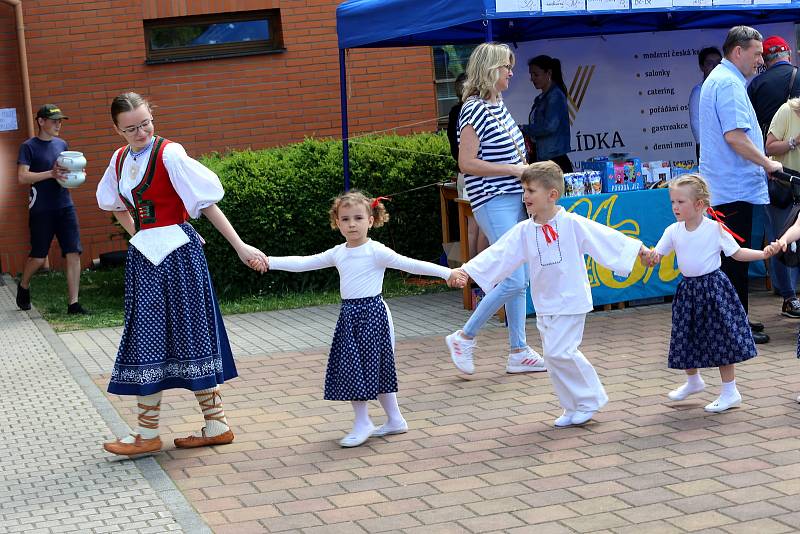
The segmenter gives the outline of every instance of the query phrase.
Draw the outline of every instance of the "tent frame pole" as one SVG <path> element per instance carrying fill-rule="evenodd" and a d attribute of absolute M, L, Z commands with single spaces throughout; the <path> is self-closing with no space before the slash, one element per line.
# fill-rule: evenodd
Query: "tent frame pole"
<path fill-rule="evenodd" d="M 347 94 L 346 52 L 346 49 L 340 48 L 339 53 L 340 89 L 340 102 L 342 119 L 341 128 L 342 134 L 343 166 L 344 190 L 349 192 L 350 186 L 350 176 L 349 143 L 348 113 Z"/>

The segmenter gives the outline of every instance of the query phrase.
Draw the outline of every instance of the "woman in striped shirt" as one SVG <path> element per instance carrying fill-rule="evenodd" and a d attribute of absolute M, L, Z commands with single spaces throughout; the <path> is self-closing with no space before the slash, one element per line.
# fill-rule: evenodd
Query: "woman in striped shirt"
<path fill-rule="evenodd" d="M 478 46 L 471 55 L 467 67 L 467 77 L 463 90 L 464 104 L 459 116 L 459 166 L 465 177 L 465 186 L 476 221 L 492 244 L 513 226 L 527 217 L 522 200 L 522 190 L 519 179 L 525 169 L 524 139 L 521 132 L 502 101 L 502 91 L 506 90 L 513 75 L 514 54 L 506 44 L 485 43 Z M 521 267 L 484 297 L 462 329 L 445 338 L 454 364 L 465 374 L 474 374 L 473 351 L 476 344 L 474 338 L 485 323 L 501 306 L 505 304 L 509 333 L 510 351 L 506 370 L 510 373 L 533 372 L 546 370 L 541 356 L 527 345 L 525 329 L 527 276 L 525 267 Z"/>

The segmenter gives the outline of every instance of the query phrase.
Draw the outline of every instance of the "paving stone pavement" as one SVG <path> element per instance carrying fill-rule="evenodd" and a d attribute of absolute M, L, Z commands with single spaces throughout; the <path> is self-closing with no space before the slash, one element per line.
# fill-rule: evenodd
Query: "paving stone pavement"
<path fill-rule="evenodd" d="M 779 299 L 761 291 L 750 296 L 753 317 L 766 321 L 773 342 L 759 346 L 759 357 L 736 368 L 744 400 L 742 407 L 721 415 L 706 414 L 701 408 L 718 394 L 719 378 L 715 372 L 704 372 L 708 390 L 683 402 L 670 402 L 664 394 L 682 381 L 681 375 L 665 368 L 670 319 L 669 304 L 590 314 L 582 349 L 597 367 L 612 401 L 584 428 L 553 429 L 552 421 L 560 413 L 546 374 L 505 375 L 506 331 L 495 323 L 481 333 L 476 360 L 479 371 L 468 380 L 454 372 L 441 337 L 461 325 L 465 317 L 457 292 L 390 302 L 398 332 L 397 359 L 401 407 L 412 428 L 407 434 L 371 439 L 362 448 L 342 449 L 335 443 L 349 428 L 352 416 L 348 404 L 323 401 L 321 392 L 327 349 L 337 306 L 226 317 L 241 376 L 223 387 L 223 402 L 237 438 L 233 444 L 212 449 L 176 450 L 170 446 L 144 470 L 148 482 L 166 474 L 214 532 L 351 532 L 533 532 L 537 534 L 586 532 L 623 533 L 699 532 L 736 533 L 800 532 L 800 406 L 794 400 L 800 389 L 800 362 L 795 358 L 796 332 L 800 322 L 779 317 Z M 62 346 L 104 392 L 119 335 L 112 328 L 101 331 L 47 337 L 38 343 Z M 203 424 L 191 393 L 168 391 L 161 406 L 164 443 Z M 65 478 L 81 488 L 81 469 L 101 462 L 105 456 L 94 449 L 109 431 L 100 420 L 81 434 L 82 456 Z M 13 426 L 12 439 L 21 440 L 33 421 L 44 428 L 56 424 L 37 415 Z M 106 397 L 129 424 L 136 420 L 130 398 Z M 5 499 L 14 499 L 19 483 L 0 488 L 0 518 L 5 519 Z M 89 396 L 89 403 L 76 392 L 77 401 L 89 409 L 108 401 Z M 538 333 L 529 319 L 529 342 L 538 348 Z M 46 366 L 49 376 L 58 368 L 59 358 L 51 357 Z M 34 498 L 27 504 L 35 515 L 45 505 Z M 38 401 L 57 416 L 62 405 Z M 375 402 L 370 410 L 376 422 L 382 422 L 379 407 Z M 116 470 L 139 462 L 105 462 Z M 15 375 L 26 377 L 26 366 L 19 362 Z M 44 479 L 47 468 L 34 468 L 35 476 Z M 17 461 L 17 470 L 33 464 Z M 31 371 L 41 381 L 42 368 Z M 130 501 L 148 501 L 144 494 Z"/>
<path fill-rule="evenodd" d="M 551 421 L 560 414 L 546 373 L 525 376 L 504 374 L 506 331 L 493 325 L 482 333 L 476 360 L 479 371 L 469 380 L 456 374 L 441 339 L 465 315 L 457 306 L 437 309 L 442 330 L 437 335 L 405 336 L 397 346 L 401 407 L 412 428 L 407 434 L 371 439 L 362 448 L 342 449 L 335 442 L 348 431 L 352 416 L 348 404 L 323 401 L 321 392 L 330 326 L 314 308 L 300 315 L 318 333 L 303 339 L 323 339 L 321 346 L 238 358 L 241 377 L 223 387 L 223 400 L 237 439 L 230 446 L 198 450 L 167 450 L 156 459 L 215 532 L 348 532 L 417 532 L 656 533 L 667 532 L 746 533 L 799 532 L 800 517 L 800 408 L 794 399 L 800 391 L 800 364 L 795 357 L 797 323 L 779 316 L 779 300 L 763 291 L 752 296 L 752 316 L 766 320 L 773 342 L 759 346 L 759 357 L 736 369 L 744 400 L 742 407 L 723 414 L 711 415 L 701 409 L 719 393 L 719 374 L 705 371 L 708 390 L 683 402 L 669 402 L 665 393 L 682 381 L 681 374 L 665 368 L 670 319 L 669 304 L 590 314 L 583 349 L 596 365 L 612 401 L 584 428 L 554 429 Z M 169 391 L 162 404 L 162 427 L 166 438 L 197 429 L 202 423 L 192 394 Z M 110 400 L 127 421 L 134 422 L 133 403 L 113 395 Z M 251 318 L 240 318 L 253 336 L 261 336 Z M 403 313 L 390 301 L 399 331 L 404 323 Z M 538 334 L 529 321 L 530 342 L 538 348 Z M 382 419 L 376 402 L 370 408 L 376 423 Z M 95 382 L 104 387 L 108 376 L 98 373 Z M 271 314 L 258 318 L 274 325 Z"/>
<path fill-rule="evenodd" d="M 208 530 L 174 485 L 152 459 L 112 462 L 99 445 L 103 437 L 111 434 L 108 423 L 101 415 L 103 409 L 113 425 L 121 431 L 123 423 L 91 381 L 86 373 L 65 350 L 58 354 L 55 347 L 64 347 L 35 310 L 29 314 L 17 310 L 12 293 L 7 286 L 0 286 L 0 403 L 0 448 L 0 532 L 39 532 L 44 533 L 77 532 L 126 532 L 149 533 L 174 532 L 200 532 Z"/>

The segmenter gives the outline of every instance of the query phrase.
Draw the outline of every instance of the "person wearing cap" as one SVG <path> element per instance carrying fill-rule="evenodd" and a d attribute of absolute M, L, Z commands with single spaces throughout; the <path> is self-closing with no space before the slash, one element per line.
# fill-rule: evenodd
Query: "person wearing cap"
<path fill-rule="evenodd" d="M 776 137 L 778 130 L 773 131 L 773 141 L 785 141 L 786 143 L 771 143 L 768 134 L 771 130 L 770 126 L 778 110 L 790 98 L 800 97 L 800 79 L 792 74 L 797 70 L 791 63 L 791 50 L 789 44 L 779 36 L 770 36 L 763 42 L 763 54 L 766 70 L 754 79 L 748 87 L 748 94 L 756 113 L 762 132 L 766 137 L 765 144 L 769 155 L 791 168 L 800 170 L 791 163 L 792 158 L 786 158 L 790 153 L 786 140 L 781 135 Z M 775 290 L 783 299 L 781 315 L 791 318 L 800 318 L 800 300 L 797 296 L 796 289 L 798 278 L 798 267 L 788 267 L 773 257 L 770 261 L 771 279 Z M 771 203 L 766 206 L 766 239 L 771 242 L 784 225 L 792 206 L 779 207 Z M 786 116 L 792 115 L 788 111 Z M 779 151 L 779 147 L 786 150 Z"/>
<path fill-rule="evenodd" d="M 764 152 L 764 141 L 755 111 L 747 95 L 746 79 L 755 75 L 762 63 L 763 39 L 758 30 L 745 26 L 736 26 L 729 30 L 722 48 L 724 58 L 703 83 L 700 98 L 700 173 L 709 185 L 712 207 L 726 216 L 726 225 L 743 239 L 739 246 L 750 248 L 754 211 L 769 203 L 767 176 L 783 169 L 781 164 L 768 158 Z M 729 278 L 745 310 L 748 311 L 748 294 L 749 290 L 748 265 L 723 256 L 721 269 Z M 768 343 L 769 337 L 763 330 L 763 323 L 750 322 L 755 343 Z"/>
<path fill-rule="evenodd" d="M 39 109 L 36 116 L 38 132 L 36 136 L 25 141 L 19 149 L 18 162 L 18 180 L 20 184 L 30 185 L 29 212 L 29 222 L 31 250 L 17 288 L 16 305 L 23 310 L 29 310 L 31 306 L 29 285 L 32 276 L 44 265 L 52 240 L 56 237 L 66 262 L 66 272 L 68 291 L 68 314 L 86 314 L 78 301 L 80 273 L 80 255 L 82 251 L 77 215 L 68 189 L 62 187 L 65 170 L 56 163 L 60 153 L 68 149 L 67 144 L 59 135 L 63 120 L 68 119 L 56 105 L 46 104 Z"/>

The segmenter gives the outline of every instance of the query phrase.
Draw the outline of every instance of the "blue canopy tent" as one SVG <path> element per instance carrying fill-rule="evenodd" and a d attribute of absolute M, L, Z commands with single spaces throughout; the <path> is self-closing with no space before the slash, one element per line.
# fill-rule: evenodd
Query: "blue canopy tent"
<path fill-rule="evenodd" d="M 345 50 L 351 48 L 372 48 L 477 43 L 491 41 L 511 43 L 542 39 L 611 34 L 727 27 L 779 22 L 800 21 L 800 0 L 787 4 L 729 5 L 701 7 L 678 7 L 651 9 L 628 9 L 611 11 L 527 12 L 497 12 L 495 0 L 348 0 L 339 5 L 336 16 L 339 48 L 342 127 L 345 189 L 349 189 L 349 161 Z"/>

